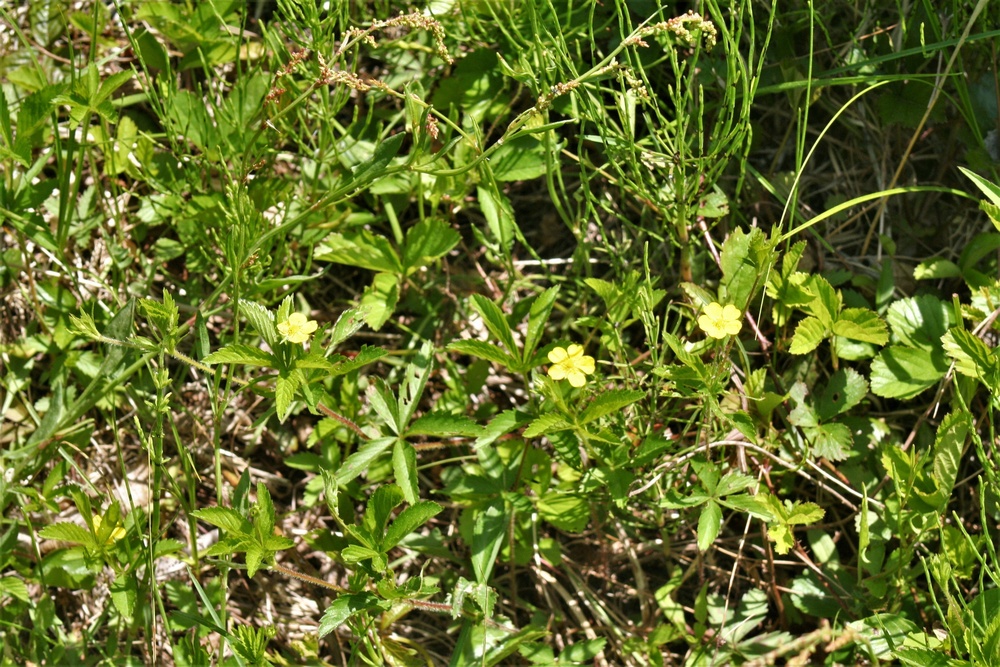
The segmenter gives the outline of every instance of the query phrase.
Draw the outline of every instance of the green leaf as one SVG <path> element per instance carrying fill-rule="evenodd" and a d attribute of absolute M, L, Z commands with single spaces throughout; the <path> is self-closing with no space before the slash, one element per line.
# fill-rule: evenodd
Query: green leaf
<path fill-rule="evenodd" d="M 513 358 L 518 360 L 517 365 L 523 360 L 514 340 L 510 326 L 506 318 L 500 309 L 494 302 L 479 294 L 473 294 L 472 299 L 472 306 L 482 318 L 485 325 L 495 339 L 499 341 Z"/>
<path fill-rule="evenodd" d="M 720 293 L 726 303 L 734 305 L 742 311 L 746 309 L 747 305 L 760 285 L 766 273 L 773 267 L 774 255 L 769 240 L 759 228 L 753 227 L 748 233 L 736 228 L 722 246 L 720 260 L 723 276 Z"/>
<path fill-rule="evenodd" d="M 815 503 L 809 502 L 794 502 L 786 500 L 784 507 L 785 511 L 784 513 L 783 522 L 790 525 L 803 524 L 811 524 L 820 521 L 825 515 L 825 510 Z"/>
<path fill-rule="evenodd" d="M 252 533 L 252 525 L 236 511 L 230 508 L 214 506 L 192 511 L 192 516 L 224 530 L 230 533 L 248 535 Z"/>
<path fill-rule="evenodd" d="M 890 346 L 883 349 L 872 362 L 871 371 L 871 391 L 878 396 L 889 398 L 912 398 L 938 382 L 946 374 L 949 364 L 943 352 L 939 350 L 931 351 L 921 349 L 898 346 Z"/>
<path fill-rule="evenodd" d="M 398 440 L 393 448 L 392 462 L 396 482 L 402 491 L 406 501 L 411 504 L 416 503 L 419 496 L 419 488 L 415 447 L 403 440 Z"/>
<path fill-rule="evenodd" d="M 494 417 L 485 428 L 474 444 L 475 449 L 487 446 L 491 444 L 504 435 L 531 422 L 531 417 L 529 414 L 515 410 L 507 410 Z"/>
<path fill-rule="evenodd" d="M 794 538 L 791 530 L 786 524 L 780 524 L 776 525 L 768 525 L 767 530 L 768 538 L 775 543 L 774 549 L 777 554 L 784 555 L 788 553 L 794 545 Z"/>
<path fill-rule="evenodd" d="M 579 494 L 550 491 L 541 496 L 536 504 L 540 516 L 546 521 L 560 529 L 572 533 L 579 533 L 585 529 L 590 520 L 590 510 L 586 498 Z"/>
<path fill-rule="evenodd" d="M 333 349 L 341 343 L 355 334 L 364 324 L 364 313 L 363 309 L 355 307 L 344 311 L 338 318 L 331 331 L 331 339 L 328 348 Z"/>
<path fill-rule="evenodd" d="M 866 395 L 868 391 L 868 384 L 864 377 L 851 368 L 843 368 L 833 374 L 825 387 L 815 401 L 815 409 L 820 420 L 824 421 L 849 410 L 858 404 Z"/>
<path fill-rule="evenodd" d="M 204 357 L 202 361 L 207 364 L 234 363 L 260 367 L 273 368 L 277 367 L 277 360 L 273 355 L 261 349 L 241 344 L 230 344 Z"/>
<path fill-rule="evenodd" d="M 806 354 L 815 350 L 818 346 L 827 336 L 829 332 L 826 326 L 817 317 L 807 317 L 798 324 L 794 333 L 790 347 L 789 352 L 794 355 Z"/>
<path fill-rule="evenodd" d="M 832 326 L 833 333 L 850 339 L 884 346 L 888 341 L 888 330 L 885 322 L 880 319 L 876 313 L 866 308 L 848 308 L 843 310 Z"/>
<path fill-rule="evenodd" d="M 371 328 L 377 331 L 386 323 L 393 313 L 398 302 L 399 294 L 399 280 L 396 275 L 389 273 L 377 273 L 360 299 L 359 308 L 364 314 L 364 321 Z"/>
<path fill-rule="evenodd" d="M 482 435 L 483 429 L 473 420 L 463 415 L 456 415 L 440 412 L 433 412 L 424 415 L 412 422 L 406 432 L 407 437 L 418 435 L 440 437 L 453 437 L 458 436 L 474 438 Z"/>
<path fill-rule="evenodd" d="M 477 583 L 484 584 L 488 583 L 498 554 L 500 550 L 507 523 L 503 500 L 497 499 L 477 512 L 473 530 L 473 536 L 471 552 L 471 559 Z"/>
<path fill-rule="evenodd" d="M 404 270 L 403 264 L 388 239 L 367 230 L 361 230 L 343 234 L 339 233 L 331 233 L 317 246 L 315 256 L 318 260 L 353 266 L 377 272 L 383 272 L 400 276 Z"/>
<path fill-rule="evenodd" d="M 249 322 L 254 329 L 273 350 L 279 339 L 273 314 L 264 307 L 256 303 L 240 299 L 239 302 L 239 312 L 246 317 Z"/>
<path fill-rule="evenodd" d="M 427 218 L 420 221 L 407 231 L 404 244 L 402 263 L 407 275 L 445 255 L 461 241 L 461 235 L 443 220 L 432 218 Z"/>
<path fill-rule="evenodd" d="M 404 538 L 443 510 L 439 504 L 431 501 L 420 501 L 403 510 L 395 519 L 386 532 L 382 544 L 383 552 L 393 548 Z"/>
<path fill-rule="evenodd" d="M 989 200 L 996 206 L 1000 206 L 1000 187 L 985 179 L 974 172 L 964 167 L 958 166 L 959 170 L 972 181 Z"/>
<path fill-rule="evenodd" d="M 401 132 L 385 139 L 377 144 L 370 160 L 358 165 L 354 169 L 354 177 L 350 184 L 348 191 L 360 188 L 386 175 L 387 168 L 398 153 L 404 142 L 409 136 L 406 132 Z"/>
<path fill-rule="evenodd" d="M 505 368 L 512 369 L 519 368 L 520 362 L 509 355 L 496 345 L 484 341 L 472 340 L 461 340 L 450 343 L 447 347 L 447 350 L 491 361 Z"/>
<path fill-rule="evenodd" d="M 286 374 L 284 373 L 275 378 L 275 404 L 276 412 L 280 422 L 284 422 L 289 413 L 297 391 L 301 383 L 301 374 L 296 372 Z"/>
<path fill-rule="evenodd" d="M 579 424 L 584 425 L 611 413 L 620 411 L 627 406 L 645 397 L 647 392 L 636 390 L 612 390 L 601 393 L 588 405 L 579 418 Z"/>
<path fill-rule="evenodd" d="M 721 523 L 722 517 L 721 508 L 718 503 L 713 500 L 709 500 L 702 509 L 699 518 L 697 532 L 697 544 L 700 551 L 704 552 L 708 550 L 714 542 L 721 529 Z"/>
<path fill-rule="evenodd" d="M 377 536 L 377 542 L 381 543 L 381 538 L 393 510 L 404 502 L 404 494 L 397 484 L 386 484 L 378 487 L 370 498 L 365 511 L 363 522 L 365 527 L 371 535 Z"/>
<path fill-rule="evenodd" d="M 505 252 L 509 252 L 517 236 L 516 225 L 512 206 L 507 198 L 502 194 L 481 185 L 477 187 L 477 197 L 482 213 L 486 220 L 494 241 Z"/>
<path fill-rule="evenodd" d="M 68 522 L 60 522 L 43 527 L 38 533 L 40 538 L 52 540 L 58 540 L 78 544 L 92 546 L 95 544 L 93 535 L 86 529 L 76 524 Z"/>
<path fill-rule="evenodd" d="M 939 350 L 941 346 L 941 336 L 948 331 L 951 321 L 951 312 L 948 305 L 933 295 L 926 294 L 920 296 L 897 300 L 889 306 L 886 318 L 894 336 L 902 345 L 929 350 Z"/>
<path fill-rule="evenodd" d="M 962 270 L 958 265 L 951 261 L 940 258 L 933 258 L 919 263 L 914 269 L 913 275 L 916 280 L 934 280 L 946 278 L 956 278 L 962 276 Z"/>
<path fill-rule="evenodd" d="M 812 300 L 803 308 L 807 313 L 818 319 L 828 329 L 837 319 L 842 307 L 842 297 L 839 291 L 834 288 L 826 278 L 815 274 L 809 274 L 804 283 L 804 287 L 813 295 Z"/>
<path fill-rule="evenodd" d="M 730 471 L 725 474 L 718 483 L 715 490 L 716 495 L 721 496 L 726 496 L 737 493 L 745 489 L 757 484 L 756 479 L 748 475 L 734 471 Z"/>
<path fill-rule="evenodd" d="M 28 591 L 25 581 L 16 575 L 11 574 L 0 577 L 0 594 L 5 594 L 15 598 L 20 601 L 26 603 L 30 601 L 30 597 Z"/>
<path fill-rule="evenodd" d="M 850 430 L 846 425 L 839 423 L 822 424 L 808 432 L 813 442 L 814 452 L 816 456 L 825 458 L 831 461 L 841 461 L 849 457 L 853 443 L 853 439 Z"/>
<path fill-rule="evenodd" d="M 945 353 L 954 361 L 956 371 L 964 375 L 982 380 L 988 384 L 995 377 L 998 365 L 996 355 L 979 338 L 960 327 L 952 327 L 942 338 Z"/>
<path fill-rule="evenodd" d="M 385 356 L 387 352 L 384 348 L 365 345 L 352 359 L 344 361 L 338 361 L 335 366 L 330 372 L 330 376 L 333 377 L 344 375 L 373 362 Z"/>
<path fill-rule="evenodd" d="M 388 609 L 390 603 L 382 601 L 372 593 L 363 592 L 349 595 L 342 595 L 332 602 L 325 611 L 319 623 L 318 634 L 320 639 L 341 626 L 350 618 L 355 615 L 372 609 Z"/>
<path fill-rule="evenodd" d="M 254 525 L 256 530 L 259 535 L 268 535 L 273 532 L 275 521 L 275 509 L 267 487 L 262 482 L 258 482 L 257 487 L 257 494 L 256 511 L 254 517 Z"/>
<path fill-rule="evenodd" d="M 524 432 L 522 437 L 529 439 L 537 437 L 541 435 L 559 432 L 572 428 L 574 426 L 563 417 L 557 413 L 546 413 L 531 422 Z"/>
<path fill-rule="evenodd" d="M 340 468 L 336 471 L 335 478 L 338 485 L 346 484 L 356 478 L 360 473 L 368 468 L 373 461 L 387 451 L 396 441 L 396 437 L 385 437 L 368 441 L 344 460 Z"/>
<path fill-rule="evenodd" d="M 931 506 L 943 511 L 951 498 L 967 439 L 972 427 L 970 415 L 964 412 L 957 411 L 948 414 L 942 421 L 937 431 L 932 456 L 931 477 L 934 483 L 934 491 L 930 494 L 915 490 Z"/>
<path fill-rule="evenodd" d="M 498 182 L 513 181 L 527 181 L 540 177 L 546 173 L 546 162 L 542 143 L 536 138 L 529 136 L 520 136 L 506 143 L 494 152 L 490 159 L 490 163 L 495 178 Z"/>
<path fill-rule="evenodd" d="M 134 574 L 120 573 L 109 586 L 109 591 L 114 605 L 119 614 L 127 620 L 131 620 L 133 615 L 138 596 L 138 584 Z"/>
<path fill-rule="evenodd" d="M 370 385 L 365 393 L 369 404 L 392 431 L 398 435 L 402 430 L 401 418 L 398 411 L 398 401 L 384 380 L 378 378 Z"/>
<path fill-rule="evenodd" d="M 529 315 L 523 355 L 525 360 L 531 359 L 540 342 L 545 330 L 546 325 L 559 292 L 559 287 L 555 286 L 546 290 L 535 298 L 531 305 Z"/>

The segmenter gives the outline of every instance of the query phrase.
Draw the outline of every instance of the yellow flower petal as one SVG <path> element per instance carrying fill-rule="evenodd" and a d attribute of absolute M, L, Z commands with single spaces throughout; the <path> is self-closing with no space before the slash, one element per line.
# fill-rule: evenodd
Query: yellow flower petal
<path fill-rule="evenodd" d="M 716 301 L 705 306 L 703 314 L 698 319 L 699 326 L 708 336 L 719 339 L 724 338 L 728 335 L 736 335 L 741 329 L 742 325 L 741 320 L 742 312 L 732 304 L 728 304 L 724 307 Z"/>
<path fill-rule="evenodd" d="M 311 334 L 317 330 L 319 324 L 314 320 L 308 320 L 304 314 L 296 312 L 291 314 L 287 320 L 278 324 L 277 329 L 286 341 L 296 344 L 303 344 L 309 340 Z"/>
<path fill-rule="evenodd" d="M 552 364 L 547 371 L 549 376 L 555 380 L 568 379 L 571 385 L 578 388 L 583 386 L 586 382 L 586 375 L 592 374 L 595 370 L 595 363 L 594 358 L 584 354 L 583 346 L 576 344 L 571 344 L 566 348 L 558 347 L 549 352 L 548 357 Z"/>

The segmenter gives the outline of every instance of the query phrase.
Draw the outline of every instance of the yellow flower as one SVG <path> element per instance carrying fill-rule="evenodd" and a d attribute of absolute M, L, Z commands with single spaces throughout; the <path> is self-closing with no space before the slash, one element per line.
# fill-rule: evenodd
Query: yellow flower
<path fill-rule="evenodd" d="M 698 319 L 699 326 L 705 333 L 714 338 L 721 339 L 729 335 L 736 335 L 741 329 L 741 310 L 730 304 L 723 306 L 716 301 L 706 306 L 703 313 Z"/>
<path fill-rule="evenodd" d="M 586 375 L 592 374 L 595 369 L 595 363 L 593 357 L 583 354 L 583 347 L 572 343 L 568 348 L 556 347 L 548 353 L 548 359 L 553 364 L 547 371 L 549 376 L 555 380 L 568 379 L 571 385 L 578 388 L 583 386 L 586 382 Z"/>
<path fill-rule="evenodd" d="M 305 315 L 296 312 L 291 314 L 287 320 L 278 324 L 277 329 L 286 341 L 297 344 L 303 344 L 309 340 L 311 334 L 316 330 L 318 326 L 316 320 L 307 320 Z"/>
<path fill-rule="evenodd" d="M 123 538 L 126 536 L 126 531 L 119 525 L 114 528 L 106 541 L 106 543 L 114 542 Z M 103 520 L 100 515 L 95 515 L 93 518 L 93 524 L 95 535 L 100 533 Z"/>

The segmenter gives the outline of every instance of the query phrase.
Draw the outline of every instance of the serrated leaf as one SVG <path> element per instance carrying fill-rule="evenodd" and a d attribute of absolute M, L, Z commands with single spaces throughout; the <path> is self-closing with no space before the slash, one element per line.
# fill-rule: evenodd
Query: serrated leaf
<path fill-rule="evenodd" d="M 317 247 L 315 256 L 318 260 L 358 267 L 377 272 L 385 272 L 395 275 L 403 273 L 403 266 L 390 242 L 384 237 L 365 230 L 346 233 L 330 233 Z"/>
<path fill-rule="evenodd" d="M 613 412 L 619 411 L 646 396 L 645 392 L 637 390 L 611 390 L 599 394 L 586 408 L 580 416 L 579 422 L 582 426 Z"/>
<path fill-rule="evenodd" d="M 927 294 L 895 301 L 889 306 L 886 317 L 894 337 L 903 345 L 929 350 L 939 350 L 941 345 L 940 339 L 950 326 L 951 314 L 948 305 L 933 295 Z"/>
<path fill-rule="evenodd" d="M 0 577 L 0 594 L 5 594 L 15 598 L 23 602 L 29 602 L 30 598 L 25 581 L 16 575 L 13 574 Z"/>
<path fill-rule="evenodd" d="M 295 360 L 294 368 L 299 369 L 320 369 L 329 371 L 335 368 L 335 364 L 318 352 L 314 352 Z"/>
<path fill-rule="evenodd" d="M 447 350 L 472 356 L 494 362 L 505 368 L 514 369 L 518 367 L 519 362 L 494 344 L 483 341 L 473 340 L 462 340 L 449 343 Z"/>
<path fill-rule="evenodd" d="M 755 486 L 758 483 L 754 477 L 734 471 L 730 471 L 723 476 L 718 483 L 715 492 L 719 496 L 726 496 L 737 493 L 751 486 Z"/>
<path fill-rule="evenodd" d="M 334 367 L 330 372 L 330 377 L 336 377 L 346 374 L 371 363 L 385 356 L 388 352 L 383 348 L 365 345 L 354 357 L 353 359 L 337 362 Z"/>
<path fill-rule="evenodd" d="M 572 428 L 572 424 L 567 421 L 560 415 L 556 413 L 546 413 L 531 422 L 524 432 L 523 437 L 528 439 L 537 437 L 545 434 L 554 433 Z"/>
<path fill-rule="evenodd" d="M 424 415 L 412 422 L 407 430 L 407 436 L 421 435 L 439 437 L 452 437 L 456 436 L 471 437 L 479 437 L 484 430 L 475 421 L 463 415 L 456 415 L 440 412 L 433 412 Z"/>
<path fill-rule="evenodd" d="M 914 269 L 913 274 L 915 280 L 933 280 L 945 278 L 956 278 L 962 276 L 962 270 L 958 265 L 951 261 L 941 258 L 934 258 L 920 262 Z"/>
<path fill-rule="evenodd" d="M 366 611 L 383 607 L 387 608 L 389 603 L 383 602 L 372 593 L 363 592 L 349 595 L 342 595 L 332 602 L 325 611 L 320 621 L 318 629 L 318 635 L 320 639 L 342 625 L 350 618 L 356 614 Z"/>
<path fill-rule="evenodd" d="M 527 360 L 532 358 L 544 333 L 546 325 L 559 292 L 559 287 L 555 286 L 546 290 L 535 298 L 530 307 L 523 357 Z"/>
<path fill-rule="evenodd" d="M 878 396 L 889 398 L 912 398 L 934 385 L 946 374 L 949 364 L 943 352 L 898 346 L 889 346 L 881 351 L 872 362 L 871 371 L 871 391 Z"/>
<path fill-rule="evenodd" d="M 234 534 L 244 534 L 248 535 L 252 533 L 252 525 L 236 511 L 230 508 L 214 506 L 191 511 L 192 516 L 212 525 Z"/>
<path fill-rule="evenodd" d="M 329 345 L 330 349 L 334 348 L 357 332 L 364 324 L 365 313 L 363 309 L 355 307 L 347 310 L 338 318 L 331 331 L 331 339 Z"/>
<path fill-rule="evenodd" d="M 37 534 L 44 539 L 58 540 L 78 544 L 91 546 L 95 544 L 92 534 L 86 529 L 74 523 L 66 522 L 60 522 L 43 527 Z"/>
<path fill-rule="evenodd" d="M 804 286 L 813 296 L 812 300 L 804 306 L 804 310 L 810 315 L 817 318 L 825 327 L 829 327 L 837 319 L 842 307 L 842 297 L 839 291 L 834 288 L 826 278 L 815 274 L 809 274 L 804 282 Z"/>
<path fill-rule="evenodd" d="M 485 325 L 495 339 L 501 343 L 512 358 L 517 360 L 515 366 L 520 365 L 521 355 L 515 343 L 510 326 L 504 314 L 494 302 L 482 295 L 474 294 L 472 298 L 472 306 L 482 318 Z"/>
<path fill-rule="evenodd" d="M 483 584 L 488 583 L 498 554 L 500 550 L 507 523 L 503 500 L 497 499 L 476 513 L 471 552 L 471 561 L 477 582 Z"/>
<path fill-rule="evenodd" d="M 254 516 L 254 523 L 257 533 L 261 535 L 266 535 L 272 533 L 275 521 L 275 509 L 267 487 L 262 482 L 258 482 L 257 487 L 257 491 L 256 512 Z"/>
<path fill-rule="evenodd" d="M 399 296 L 399 280 L 396 274 L 390 273 L 377 273 L 373 278 L 372 282 L 365 291 L 360 300 L 359 309 L 364 312 L 364 321 L 371 329 L 378 331 L 385 323 L 395 310 Z"/>
<path fill-rule="evenodd" d="M 815 350 L 818 346 L 828 335 L 828 331 L 825 325 L 816 317 L 807 317 L 799 323 L 795 330 L 789 350 L 790 354 L 797 355 L 806 354 Z"/>
<path fill-rule="evenodd" d="M 817 397 L 815 403 L 815 409 L 820 420 L 824 421 L 849 410 L 859 403 L 868 393 L 868 383 L 859 373 L 850 368 L 843 368 L 832 375 L 824 389 Z"/>
<path fill-rule="evenodd" d="M 810 430 L 809 434 L 813 441 L 814 454 L 834 462 L 843 460 L 849 457 L 853 443 L 853 439 L 850 430 L 846 425 L 839 423 L 822 424 L 815 428 Z"/>
<path fill-rule="evenodd" d="M 446 222 L 435 218 L 425 218 L 409 229 L 406 234 L 403 251 L 403 258 L 402 262 L 407 275 L 412 274 L 415 270 L 432 262 L 448 253 L 461 241 L 461 235 Z"/>
<path fill-rule="evenodd" d="M 202 361 L 207 364 L 235 363 L 259 367 L 274 368 L 278 365 L 276 358 L 271 354 L 261 349 L 241 344 L 230 344 L 204 357 Z"/>
<path fill-rule="evenodd" d="M 996 355 L 977 337 L 960 327 L 952 327 L 941 339 L 946 354 L 954 361 L 956 371 L 964 375 L 988 382 L 996 374 L 998 365 Z"/>
<path fill-rule="evenodd" d="M 343 485 L 353 480 L 363 471 L 367 469 L 374 460 L 386 452 L 396 441 L 396 437 L 385 437 L 368 441 L 357 450 L 345 459 L 335 475 L 338 485 Z"/>
<path fill-rule="evenodd" d="M 550 491 L 541 496 L 536 503 L 539 514 L 544 520 L 562 530 L 572 533 L 578 533 L 584 530 L 591 519 L 589 505 L 584 497 L 579 494 Z"/>
<path fill-rule="evenodd" d="M 138 585 L 134 574 L 127 574 L 123 573 L 118 575 L 109 586 L 109 591 L 114 605 L 119 614 L 126 619 L 131 620 L 134 612 L 135 606 L 138 596 Z"/>
<path fill-rule="evenodd" d="M 531 416 L 526 413 L 515 410 L 507 410 L 494 417 L 484 429 L 482 433 L 475 442 L 474 447 L 477 449 L 491 444 L 504 435 L 520 427 L 528 424 L 531 420 Z"/>
<path fill-rule="evenodd" d="M 738 229 L 733 231 L 723 245 L 720 258 L 720 264 L 723 274 L 720 295 L 727 303 L 731 303 L 741 310 L 745 310 L 747 304 L 760 284 L 764 276 L 773 265 L 773 253 L 767 238 L 759 228 L 753 227 L 748 233 Z"/>
<path fill-rule="evenodd" d="M 431 501 L 420 501 L 403 510 L 396 518 L 386 531 L 382 544 L 383 551 L 387 551 L 397 545 L 401 540 L 424 524 L 444 509 L 438 504 Z"/>
<path fill-rule="evenodd" d="M 794 502 L 786 500 L 784 506 L 784 511 L 783 522 L 789 525 L 803 524 L 802 525 L 815 523 L 821 520 L 825 515 L 825 510 L 815 503 L 809 502 Z"/>
<path fill-rule="evenodd" d="M 958 166 L 959 170 L 975 184 L 986 197 L 996 206 L 1000 206 L 1000 187 L 980 176 L 974 172 L 964 167 Z"/>
<path fill-rule="evenodd" d="M 703 553 L 709 549 L 714 542 L 721 529 L 721 524 L 722 516 L 721 507 L 713 500 L 709 500 L 702 508 L 699 518 L 697 532 L 697 543 L 699 550 Z"/>
<path fill-rule="evenodd" d="M 884 321 L 874 312 L 866 308 L 848 308 L 843 310 L 832 326 L 833 333 L 850 339 L 882 346 L 888 342 L 888 330 Z"/>
<path fill-rule="evenodd" d="M 776 525 L 768 525 L 767 530 L 768 538 L 774 542 L 774 548 L 776 553 L 780 555 L 784 555 L 788 553 L 794 545 L 794 538 L 791 530 L 786 524 L 780 524 Z"/>
<path fill-rule="evenodd" d="M 241 299 L 239 301 L 239 312 L 246 317 L 248 321 L 256 332 L 262 337 L 269 347 L 274 349 L 278 341 L 278 335 L 273 314 L 262 305 Z"/>
<path fill-rule="evenodd" d="M 401 430 L 398 401 L 384 380 L 378 378 L 367 388 L 366 395 L 369 404 L 392 431 L 398 435 Z"/>
<path fill-rule="evenodd" d="M 406 501 L 411 504 L 416 503 L 419 496 L 419 488 L 415 447 L 403 440 L 398 440 L 393 448 L 393 469 L 396 483 L 400 488 Z"/>
<path fill-rule="evenodd" d="M 264 561 L 266 554 L 263 549 L 255 545 L 254 545 L 246 550 L 245 557 L 246 570 L 248 578 L 252 578 L 260 568 Z"/>
<path fill-rule="evenodd" d="M 289 413 L 297 391 L 301 383 L 301 378 L 300 374 L 296 372 L 279 375 L 275 380 L 275 404 L 276 412 L 280 422 L 284 422 Z"/>

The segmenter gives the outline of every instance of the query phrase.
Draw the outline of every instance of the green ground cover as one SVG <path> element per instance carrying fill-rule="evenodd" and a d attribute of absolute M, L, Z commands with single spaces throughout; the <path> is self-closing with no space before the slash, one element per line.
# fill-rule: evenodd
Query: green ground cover
<path fill-rule="evenodd" d="M 1000 117 L 996 62 L 1000 4 L 961 2 L 696 2 L 521 0 L 174 2 L 34 0 L 0 5 L 0 665 L 864 665 L 1000 665 L 1000 469 L 994 411 L 1000 398 Z"/>

